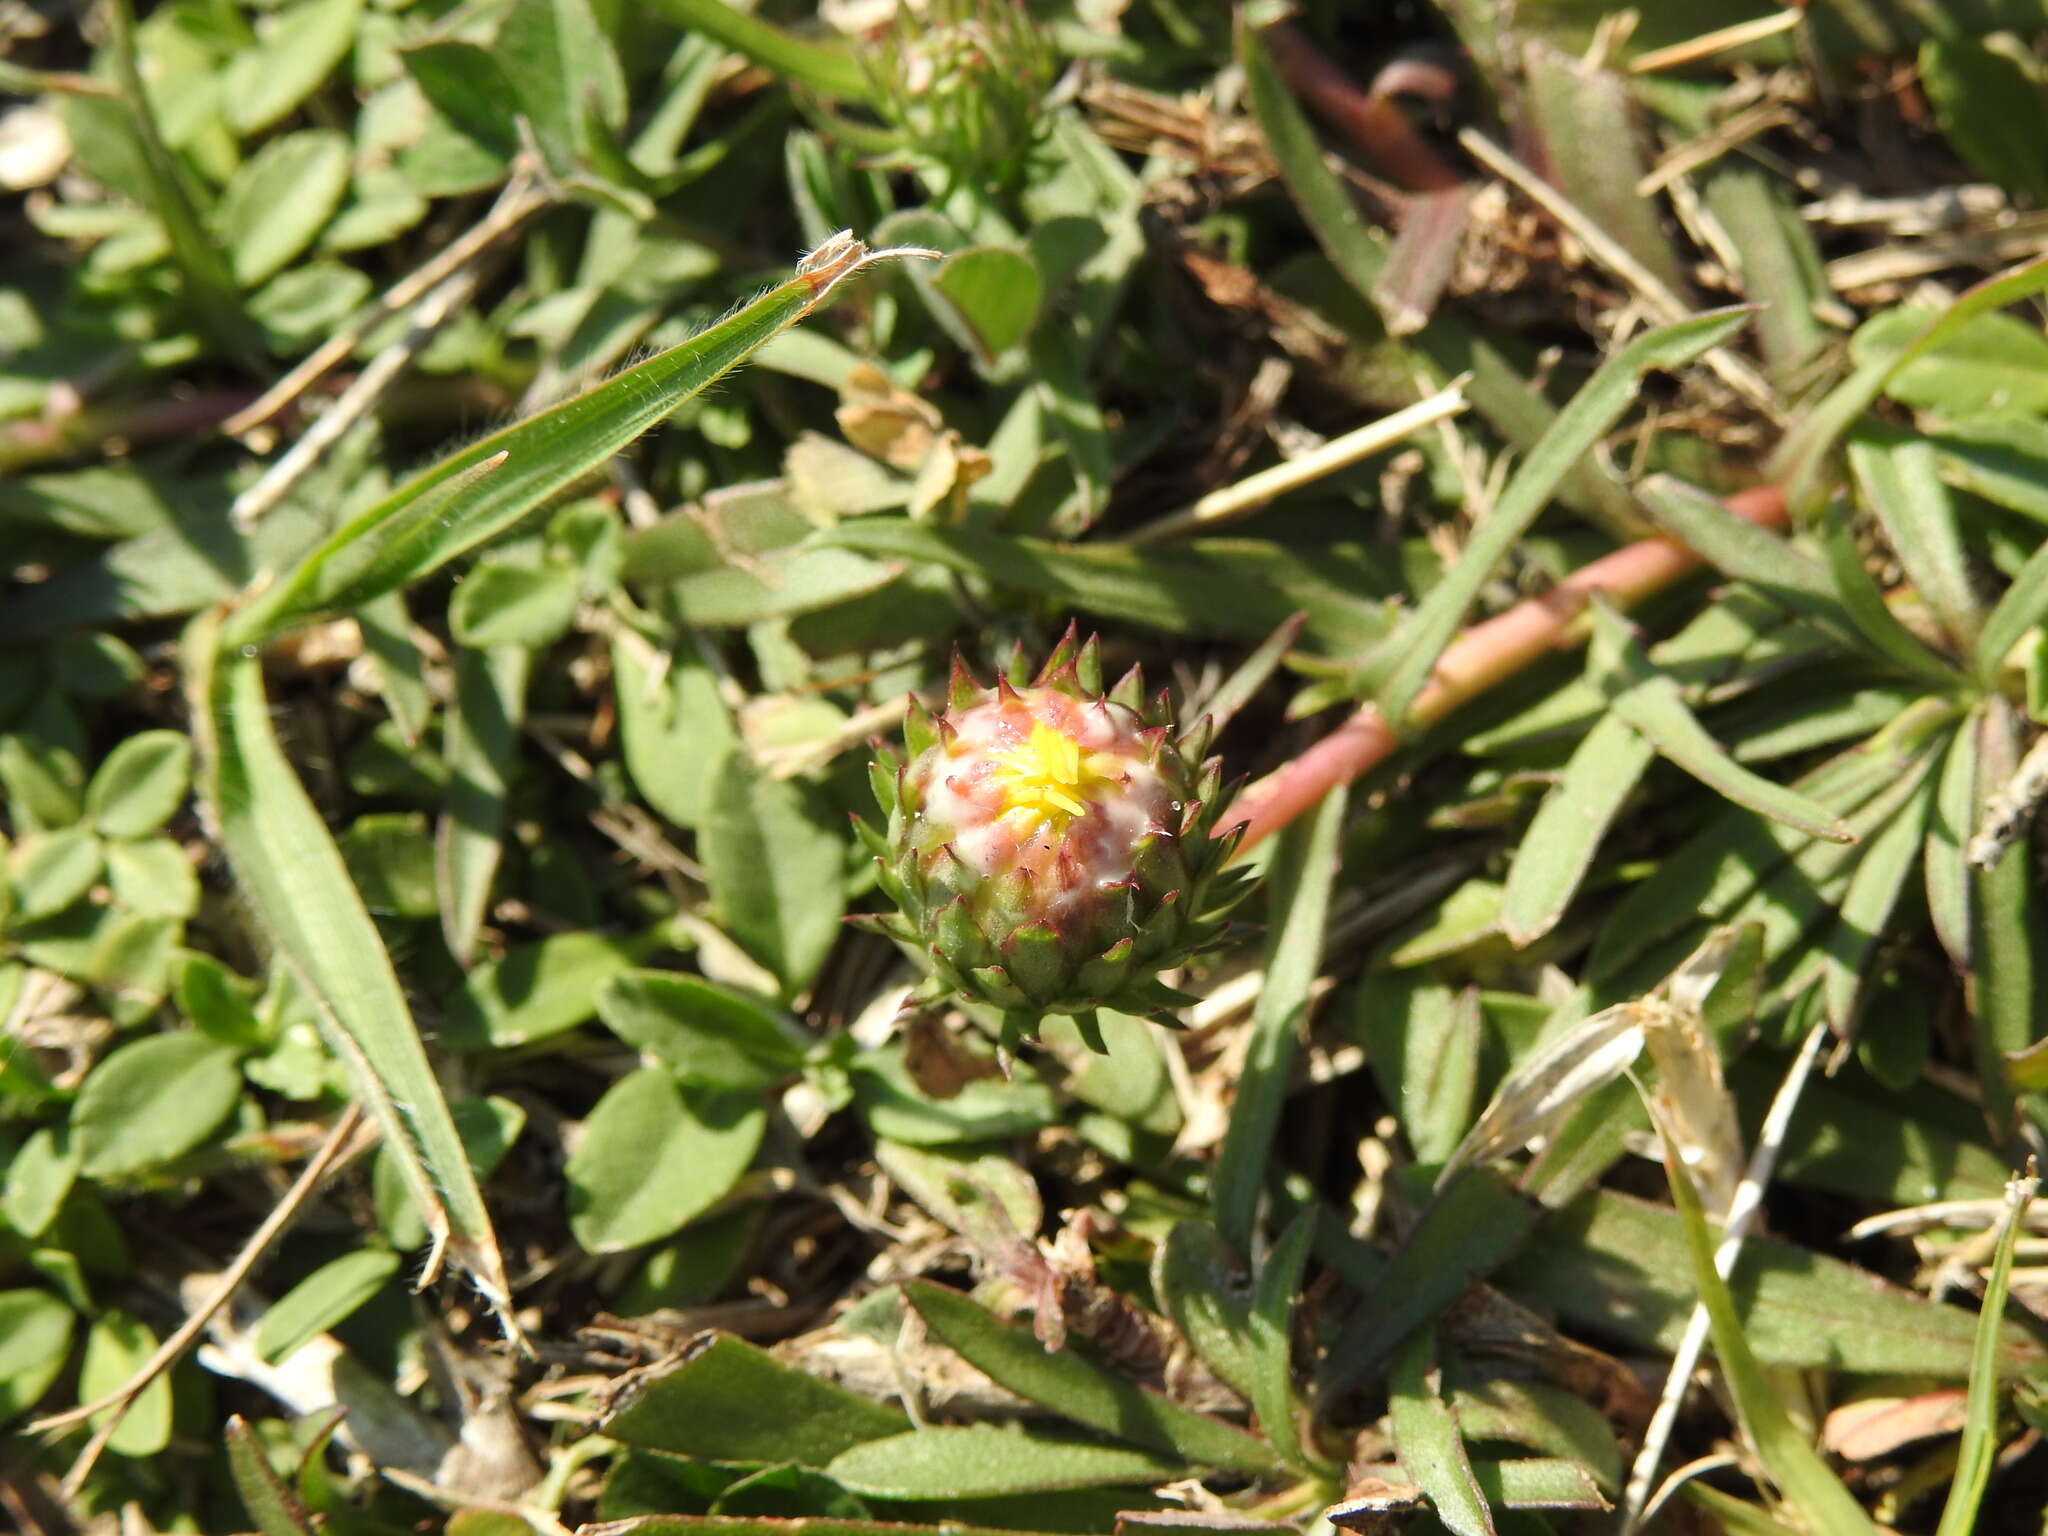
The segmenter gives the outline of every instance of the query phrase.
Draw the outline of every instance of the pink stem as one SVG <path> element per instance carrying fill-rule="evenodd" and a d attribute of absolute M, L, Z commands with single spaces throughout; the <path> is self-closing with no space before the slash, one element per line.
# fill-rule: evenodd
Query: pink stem
<path fill-rule="evenodd" d="M 1699 556 L 1673 540 L 1657 538 L 1636 542 L 1588 564 L 1550 589 L 1462 632 L 1445 650 L 1411 708 L 1411 718 L 1418 727 L 1431 724 L 1562 645 L 1576 642 L 1570 626 L 1597 592 L 1627 607 L 1653 594 L 1700 566 Z M 1389 757 L 1403 742 L 1370 702 L 1320 742 L 1244 790 L 1223 819 L 1229 825 L 1246 824 L 1241 848 L 1248 848 L 1315 805 L 1333 786 L 1351 782 Z M 1760 487 L 1732 494 L 1723 503 L 1734 514 L 1764 527 L 1783 526 L 1788 516 L 1784 492 L 1778 487 Z"/>

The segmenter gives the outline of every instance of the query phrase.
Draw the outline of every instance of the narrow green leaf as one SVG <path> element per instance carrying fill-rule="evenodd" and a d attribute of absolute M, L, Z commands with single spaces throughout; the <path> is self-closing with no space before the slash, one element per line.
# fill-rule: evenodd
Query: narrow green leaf
<path fill-rule="evenodd" d="M 872 253 L 849 239 L 820 249 L 791 279 L 711 328 L 571 399 L 449 456 L 348 522 L 235 618 L 230 643 L 243 644 L 318 612 L 349 609 L 427 575 L 511 526 L 666 418 L 683 402 L 749 357 L 767 339 L 807 316 L 847 277 L 895 252 Z"/>
<path fill-rule="evenodd" d="M 1488 577 L 1546 507 L 1563 478 L 1620 418 L 1634 399 L 1646 372 L 1680 367 L 1731 338 L 1752 318 L 1749 309 L 1712 311 L 1642 333 L 1615 353 L 1559 413 L 1555 422 L 1530 451 L 1457 560 L 1430 591 L 1396 637 L 1377 695 L 1383 708 L 1396 722 L 1403 718 Z"/>
<path fill-rule="evenodd" d="M 1981 631 L 1983 617 L 1968 566 L 1955 507 L 1939 474 L 1935 447 L 1918 437 L 1887 439 L 1867 430 L 1850 438 L 1848 460 L 1867 507 L 1875 514 L 1910 581 L 1961 651 L 1972 647 Z"/>
<path fill-rule="evenodd" d="M 1794 515 L 1805 513 L 1824 499 L 1828 462 L 1840 437 L 1862 416 L 1900 369 L 1976 319 L 2026 299 L 2048 287 L 2048 255 L 2025 262 L 1976 284 L 1945 310 L 1930 312 L 1919 331 L 1895 352 L 1885 352 L 1859 362 L 1854 372 L 1802 415 L 1780 443 L 1767 468 L 1770 479 L 1785 486 Z"/>
<path fill-rule="evenodd" d="M 1727 1282 L 1718 1274 L 1706 1214 L 1679 1147 L 1660 1120 L 1667 1176 L 1690 1257 L 1699 1299 L 1707 1312 L 1715 1350 L 1740 1418 L 1774 1483 L 1818 1536 L 1868 1536 L 1877 1528 L 1787 1415 L 1778 1392 L 1753 1352 Z"/>
<path fill-rule="evenodd" d="M 873 100 L 877 87 L 868 70 L 852 52 L 842 47 L 808 42 L 720 0 L 653 0 L 652 8 L 686 30 L 706 35 L 797 85 L 843 101 L 862 102 Z"/>
<path fill-rule="evenodd" d="M 121 95 L 120 112 L 138 150 L 151 209 L 164 226 L 182 282 L 182 298 L 199 328 L 219 349 L 251 359 L 260 353 L 260 337 L 241 303 L 227 255 L 208 231 L 197 200 L 197 187 L 180 160 L 168 149 L 150 108 L 137 59 L 133 0 L 113 0 L 106 9 L 109 49 Z"/>
<path fill-rule="evenodd" d="M 1413 1332 L 1439 1316 L 1454 1300 L 1509 1259 L 1537 1227 L 1542 1210 L 1489 1168 L 1469 1169 L 1445 1186 L 1432 1200 L 1330 1352 L 1323 1370 L 1323 1394 L 1330 1397 L 1368 1379 Z"/>
<path fill-rule="evenodd" d="M 1500 917 L 1502 932 L 1518 947 L 1534 942 L 1555 927 L 1580 884 L 1604 835 L 1656 753 L 1652 745 L 1617 712 L 1602 716 L 1575 749 L 1555 787 L 1546 796 L 1518 846 L 1505 884 Z"/>
<path fill-rule="evenodd" d="M 246 1420 L 236 1413 L 228 1418 L 224 1432 L 231 1472 L 245 1507 L 261 1536 L 316 1536 L 314 1522 L 296 1494 L 274 1470 L 263 1447 Z"/>
<path fill-rule="evenodd" d="M 256 652 L 223 650 L 218 618 L 208 615 L 187 628 L 184 653 L 201 769 L 201 793 L 219 826 L 222 843 L 253 910 L 311 1001 L 328 1042 L 345 1061 L 401 1163 L 438 1250 L 446 1245 L 495 1308 L 510 1301 L 495 1232 L 382 939 L 348 876 L 341 854 L 280 747 Z"/>
<path fill-rule="evenodd" d="M 1792 828 L 1836 843 L 1855 840 L 1840 819 L 1796 790 L 1767 779 L 1740 765 L 1704 728 L 1686 704 L 1676 681 L 1652 668 L 1623 620 L 1608 607 L 1595 605 L 1596 644 L 1615 660 L 1602 676 L 1612 710 L 1660 754 L 1728 800 Z"/>
<path fill-rule="evenodd" d="M 466 965 L 473 953 L 502 856 L 501 838 L 509 783 L 516 756 L 532 653 L 522 648 L 506 647 L 489 651 L 459 650 L 454 659 L 455 694 L 443 716 L 443 754 L 449 773 L 443 808 L 435 829 L 434 883 L 444 939 L 455 958 Z"/>
<path fill-rule="evenodd" d="M 1952 734 L 1942 763 L 1923 854 L 1927 904 L 1933 929 L 1958 972 L 1968 971 L 1974 947 L 1972 924 L 1974 874 L 1966 852 L 1976 828 L 1979 737 L 1974 715 L 1966 718 Z"/>
<path fill-rule="evenodd" d="M 1477 1483 L 1455 1415 L 1437 1392 L 1434 1331 L 1418 1330 L 1396 1358 L 1390 1378 L 1388 1419 L 1396 1454 L 1405 1475 L 1424 1490 L 1439 1521 L 1456 1536 L 1496 1536 L 1489 1506 Z"/>
<path fill-rule="evenodd" d="M 1921 787 L 1864 845 L 1841 904 L 1838 921 L 1830 931 L 1820 960 L 1827 1015 L 1838 1031 L 1846 1035 L 1855 1016 L 1864 965 L 1887 928 L 1890 916 L 1921 854 L 1937 788 L 1934 757 L 1928 757 L 1912 770 Z"/>
<path fill-rule="evenodd" d="M 1026 1326 L 1004 1323 L 967 1295 L 919 1280 L 905 1285 L 904 1296 L 935 1336 L 1000 1385 L 1075 1422 L 1194 1466 L 1222 1468 L 1255 1476 L 1276 1471 L 1282 1463 L 1272 1448 L 1236 1427 L 1201 1414 L 1089 1364 L 1071 1351 L 1049 1351 Z"/>
<path fill-rule="evenodd" d="M 2048 99 L 2037 73 L 2017 58 L 1953 29 L 1921 43 L 1918 75 L 1947 139 L 1974 172 L 2037 204 L 2048 197 L 2048 150 L 2030 127 L 2048 108 Z M 1956 1536 L 1945 1523 L 1940 1536 Z"/>
<path fill-rule="evenodd" d="M 1265 983 L 1254 1006 L 1251 1041 L 1240 1076 L 1235 1104 L 1214 1174 L 1212 1202 L 1216 1224 L 1223 1237 L 1242 1250 L 1249 1248 L 1259 1196 L 1288 1088 L 1297 1032 L 1320 963 L 1330 895 L 1340 860 L 1339 838 L 1348 799 L 1341 785 L 1329 793 L 1311 816 L 1284 829 L 1265 887 L 1273 918 L 1267 947 Z"/>
<path fill-rule="evenodd" d="M 1972 869 L 1971 916 L 1971 964 L 1965 994 L 1974 1026 L 1973 1037 L 1986 1116 L 1997 1138 L 2006 1135 L 2015 1109 L 2005 1063 L 2008 1056 L 2024 1050 L 2039 1034 L 2035 950 L 2035 897 L 2027 858 L 2013 849 L 1990 870 Z M 2003 697 L 1994 695 L 1985 700 L 1977 712 L 1978 760 L 1976 809 L 1967 827 L 1970 833 L 1982 824 L 1987 803 L 2012 777 L 2019 760 L 2017 711 Z"/>
<path fill-rule="evenodd" d="M 1994 685 L 1999 672 L 2019 642 L 2048 617 L 2048 543 L 2042 544 L 2025 563 L 1986 620 L 1976 643 L 1975 660 L 1977 675 L 1986 686 Z"/>
<path fill-rule="evenodd" d="M 1874 1375 L 1901 1373 L 1960 1380 L 1968 1375 L 1976 1317 L 1956 1307 L 1933 1303 L 1848 1264 L 1772 1238 L 1751 1236 L 1731 1280 L 1749 1349 L 1766 1364 Z M 1596 1188 L 1548 1218 L 1500 1273 L 1499 1286 L 1568 1323 L 1637 1348 L 1669 1353 L 1684 1334 L 1697 1293 L 1681 1220 L 1671 1208 Z M 2043 1350 L 2017 1327 L 2004 1331 L 2001 1356 L 2010 1370 L 2038 1365 Z"/>
<path fill-rule="evenodd" d="M 924 1429 L 854 1446 L 833 1459 L 824 1470 L 841 1485 L 863 1495 L 923 1502 L 1041 1492 L 1117 1484 L 1156 1485 L 1181 1473 L 1178 1464 L 1140 1452 L 1018 1426 L 975 1425 Z"/>
<path fill-rule="evenodd" d="M 347 1318 L 373 1297 L 399 1271 L 401 1256 L 388 1250 L 369 1248 L 346 1253 L 315 1270 L 269 1307 L 257 1331 L 255 1349 L 267 1365 L 281 1365 L 302 1346 Z"/>
<path fill-rule="evenodd" d="M 1997 1429 L 2000 1379 L 2000 1344 L 2016 1244 L 2024 1228 L 2026 1214 L 2039 1187 L 2031 1172 L 2007 1185 L 2005 1211 L 1993 1264 L 1986 1280 L 1970 1376 L 1965 1423 L 1954 1474 L 1936 1536 L 1969 1536 L 1977 1527 L 1978 1516 L 1999 1444 Z"/>
<path fill-rule="evenodd" d="M 1307 1206 L 1290 1221 L 1260 1266 L 1249 1315 L 1250 1402 L 1261 1431 L 1286 1460 L 1301 1469 L 1318 1461 L 1311 1434 L 1300 1421 L 1295 1393 L 1292 1346 L 1294 1310 L 1311 1250 L 1317 1216 L 1317 1207 Z"/>

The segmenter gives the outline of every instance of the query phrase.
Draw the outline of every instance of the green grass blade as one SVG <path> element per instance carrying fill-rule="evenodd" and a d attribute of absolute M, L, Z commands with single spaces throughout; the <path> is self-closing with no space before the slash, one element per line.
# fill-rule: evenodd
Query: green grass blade
<path fill-rule="evenodd" d="M 259 657 L 224 645 L 219 619 L 207 616 L 189 627 L 184 642 L 194 729 L 200 748 L 200 791 L 219 829 L 220 841 L 254 912 L 313 1003 L 332 1046 L 350 1065 L 359 1091 L 375 1112 L 435 1242 L 435 1253 L 449 1252 L 511 1329 L 508 1286 L 491 1220 L 383 942 L 319 813 L 294 772 L 274 730 Z"/>
<path fill-rule="evenodd" d="M 532 652 L 507 645 L 486 651 L 459 650 L 454 658 L 455 693 L 443 722 L 443 749 L 450 776 L 443 811 L 436 828 L 435 879 L 444 937 L 452 954 L 465 965 L 470 962 L 502 856 L 502 837 L 509 778 L 523 716 Z"/>
<path fill-rule="evenodd" d="M 1455 1536 L 1497 1536 L 1490 1509 L 1476 1479 L 1456 1416 L 1439 1392 L 1434 1329 L 1419 1330 L 1396 1358 L 1389 1382 L 1389 1426 L 1402 1470 L 1427 1496 L 1439 1521 Z"/>
<path fill-rule="evenodd" d="M 1827 464 L 1838 440 L 1877 399 L 1889 381 L 1905 364 L 1978 316 L 1998 310 L 2048 289 L 2048 255 L 2017 266 L 1977 284 L 1929 323 L 1925 330 L 1900 352 L 1868 361 L 1802 415 L 1783 440 L 1768 467 L 1770 478 L 1786 487 L 1788 500 L 1796 516 L 1816 506 L 1827 492 Z"/>
<path fill-rule="evenodd" d="M 2044 543 L 2025 563 L 1986 620 L 1977 642 L 1974 659 L 1978 676 L 1987 686 L 1994 680 L 2006 657 L 2026 634 L 2048 617 L 2048 543 Z"/>
<path fill-rule="evenodd" d="M 1848 444 L 1848 462 L 1867 506 L 1877 516 L 1909 580 L 1959 648 L 1966 650 L 1975 642 L 1983 624 L 1983 613 L 1971 579 L 1953 499 L 1940 476 L 1934 447 L 1920 438 L 1891 442 L 1860 434 Z"/>
<path fill-rule="evenodd" d="M 1614 658 L 1604 680 L 1611 687 L 1610 708 L 1663 756 L 1726 799 L 1787 826 L 1833 842 L 1854 841 L 1841 819 L 1798 791 L 1765 778 L 1741 765 L 1712 737 L 1685 702 L 1678 684 L 1669 676 L 1656 671 L 1635 642 L 1625 622 L 1609 608 L 1597 605 L 1594 611 L 1596 654 Z"/>
<path fill-rule="evenodd" d="M 848 101 L 868 101 L 875 95 L 875 83 L 854 53 L 842 48 L 808 42 L 719 0 L 654 0 L 650 8 L 689 31 L 714 39 L 783 78 L 825 95 Z"/>
<path fill-rule="evenodd" d="M 1910 632 L 1889 608 L 1878 586 L 1865 567 L 1838 505 L 1827 513 L 1823 536 L 1830 570 L 1838 598 L 1866 647 L 1912 674 L 1938 684 L 1954 684 L 1958 679 L 1952 668 Z"/>
<path fill-rule="evenodd" d="M 1525 832 L 1508 872 L 1500 915 L 1501 931 L 1519 948 L 1533 942 L 1553 929 L 1572 899 L 1608 827 L 1654 757 L 1654 748 L 1617 714 L 1604 715 L 1583 738 Z"/>
<path fill-rule="evenodd" d="M 1715 1351 L 1740 1417 L 1768 1473 L 1816 1536 L 1874 1536 L 1876 1529 L 1857 1502 L 1793 1424 L 1747 1340 L 1728 1285 L 1716 1268 L 1713 1241 L 1701 1199 L 1668 1128 L 1659 1121 L 1668 1179 L 1684 1232 L 1701 1303 L 1707 1310 Z"/>
<path fill-rule="evenodd" d="M 1254 1006 L 1252 1034 L 1235 1105 L 1214 1175 L 1213 1203 L 1215 1223 L 1225 1239 L 1242 1251 L 1250 1250 L 1257 1203 L 1286 1093 L 1298 1028 L 1320 962 L 1330 896 L 1340 860 L 1339 838 L 1348 797 L 1341 786 L 1331 791 L 1310 817 L 1287 828 L 1267 882 L 1273 935 L 1267 950 L 1265 983 Z"/>
<path fill-rule="evenodd" d="M 1987 1279 L 1973 1355 L 1965 1422 L 1955 1471 L 1936 1536 L 1969 1536 L 1975 1526 L 1998 1446 L 1996 1427 L 1999 1396 L 2001 1331 L 2017 1241 L 2023 1230 L 2025 1215 L 2037 1192 L 2038 1180 L 2030 1173 L 2009 1183 L 2006 1193 L 2007 1206 L 1991 1272 Z"/>
<path fill-rule="evenodd" d="M 443 459 L 347 523 L 234 619 L 228 635 L 229 644 L 250 643 L 316 613 L 348 610 L 428 575 L 507 529 L 664 420 L 676 407 L 738 365 L 772 337 L 804 318 L 844 279 L 876 261 L 908 252 L 872 251 L 848 237 L 836 238 L 804 261 L 795 275 L 722 322 L 575 397 Z"/>
<path fill-rule="evenodd" d="M 1646 332 L 1626 345 L 1597 370 L 1531 450 L 1460 556 L 1422 602 L 1392 648 L 1391 662 L 1379 688 L 1379 703 L 1390 719 L 1402 720 L 1487 579 L 1550 502 L 1559 484 L 1626 411 L 1647 371 L 1679 367 L 1725 341 L 1750 320 L 1749 309 L 1713 311 Z"/>

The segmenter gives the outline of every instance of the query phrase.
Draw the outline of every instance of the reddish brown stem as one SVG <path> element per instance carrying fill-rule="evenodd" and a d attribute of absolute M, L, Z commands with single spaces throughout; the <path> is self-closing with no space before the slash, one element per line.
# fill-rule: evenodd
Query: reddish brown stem
<path fill-rule="evenodd" d="M 1455 74 L 1439 64 L 1417 59 L 1396 59 L 1381 70 L 1366 91 L 1290 23 L 1280 22 L 1267 27 L 1261 35 L 1284 79 L 1296 95 L 1359 148 L 1377 171 L 1407 192 L 1441 192 L 1461 185 L 1466 177 L 1428 142 L 1393 97 L 1405 94 L 1446 103 L 1455 99 L 1459 83 Z"/>
<path fill-rule="evenodd" d="M 1697 554 L 1673 540 L 1656 538 L 1635 542 L 1576 571 L 1549 590 L 1463 631 L 1445 650 L 1409 712 L 1416 727 L 1432 724 L 1557 648 L 1577 641 L 1573 623 L 1597 593 L 1626 608 L 1666 587 L 1702 564 Z M 1374 704 L 1366 704 L 1325 739 L 1247 788 L 1237 799 L 1226 821 L 1247 825 L 1242 847 L 1249 847 L 1315 805 L 1333 786 L 1348 784 L 1389 757 L 1403 743 Z M 1787 521 L 1786 497 L 1780 487 L 1761 487 L 1729 495 L 1724 503 L 1731 512 L 1761 526 L 1780 527 Z"/>

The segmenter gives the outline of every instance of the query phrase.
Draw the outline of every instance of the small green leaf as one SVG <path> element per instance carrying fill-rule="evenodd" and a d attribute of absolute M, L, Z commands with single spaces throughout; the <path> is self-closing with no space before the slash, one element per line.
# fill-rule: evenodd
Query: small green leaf
<path fill-rule="evenodd" d="M 824 1470 L 837 1481 L 858 1494 L 922 1502 L 1121 1484 L 1154 1485 L 1180 1474 L 1180 1465 L 1139 1452 L 1023 1427 L 971 1426 L 924 1429 L 868 1442 L 840 1453 Z"/>
<path fill-rule="evenodd" d="M 469 573 L 457 588 L 450 609 L 450 625 L 457 641 L 471 648 L 520 647 L 540 649 L 560 638 L 573 619 L 580 599 L 580 579 L 574 570 L 551 563 L 528 568 L 486 560 Z"/>
<path fill-rule="evenodd" d="M 587 1252 L 608 1254 L 664 1238 L 723 1199 L 751 1162 L 765 1129 L 766 1115 L 756 1095 L 682 1088 L 666 1068 L 643 1068 L 615 1082 L 591 1112 L 566 1166 L 571 1231 Z"/>
<path fill-rule="evenodd" d="M 76 1391 L 81 1404 L 94 1402 L 120 1391 L 156 1350 L 158 1339 L 145 1323 L 122 1311 L 110 1308 L 96 1319 L 89 1333 Z M 162 1372 L 130 1404 L 106 1444 L 115 1454 L 144 1459 L 160 1453 L 170 1441 L 173 1408 L 170 1375 Z M 98 1430 L 117 1409 L 108 1408 L 94 1415 L 89 1422 Z"/>
<path fill-rule="evenodd" d="M 181 731 L 155 730 L 136 733 L 118 744 L 94 773 L 85 795 L 85 815 L 106 837 L 139 838 L 156 831 L 171 817 L 190 789 L 192 750 L 191 742 Z"/>
<path fill-rule="evenodd" d="M 2048 110 L 2048 96 L 2035 69 L 1957 28 L 1923 42 L 1919 57 L 1919 79 L 1947 139 L 1974 172 L 2035 203 L 2048 200 L 2048 149 L 2030 129 Z"/>
<path fill-rule="evenodd" d="M 20 1146 L 6 1168 L 4 1192 L 0 1192 L 0 1216 L 20 1237 L 39 1239 L 57 1215 L 79 1171 L 80 1155 L 67 1127 L 46 1126 L 38 1127 Z"/>
<path fill-rule="evenodd" d="M 709 1087 L 760 1091 L 794 1074 L 802 1064 L 802 1049 L 776 1011 L 718 984 L 693 976 L 654 971 L 629 971 L 612 976 L 597 992 L 597 1014 L 622 1040 L 662 1059 L 681 1081 Z"/>
<path fill-rule="evenodd" d="M 1044 286 L 1036 264 L 1024 251 L 1002 246 L 978 246 L 954 253 L 942 263 L 930 281 L 952 306 L 980 344 L 984 361 L 992 361 L 1023 340 L 1036 322 Z"/>
<path fill-rule="evenodd" d="M 259 43 L 234 55 L 223 74 L 221 94 L 222 113 L 229 127 L 245 137 L 271 126 L 299 107 L 348 56 L 355 42 L 363 0 L 303 0 L 270 16 Z"/>
<path fill-rule="evenodd" d="M 733 937 L 774 972 L 792 995 L 810 982 L 840 934 L 845 902 L 846 849 L 840 836 L 825 825 L 793 783 L 768 777 L 741 750 L 728 753 L 715 777 L 707 819 L 700 830 L 698 849 L 714 901 Z"/>
<path fill-rule="evenodd" d="M 20 919 L 30 920 L 60 912 L 81 899 L 99 878 L 103 865 L 101 840 L 82 827 L 69 827 L 55 831 L 30 833 L 7 853 L 7 877 L 12 886 L 15 913 Z"/>
<path fill-rule="evenodd" d="M 597 1428 L 606 1436 L 625 1445 L 707 1461 L 746 1464 L 788 1464 L 821 1468 L 856 1445 L 900 1434 L 908 1426 L 903 1414 L 787 1365 L 732 1335 L 712 1333 L 692 1340 L 678 1359 L 653 1366 L 621 1382 Z"/>
<path fill-rule="evenodd" d="M 353 150 L 348 137 L 336 129 L 304 129 L 270 141 L 238 169 L 223 194 L 217 220 L 228 251 L 237 283 L 252 288 L 281 270 L 309 246 L 339 206 L 348 184 Z"/>
<path fill-rule="evenodd" d="M 142 1173 L 182 1155 L 202 1143 L 230 1114 L 242 1088 L 236 1052 L 204 1033 L 185 1031 L 137 1040 L 121 1046 L 96 1065 L 82 1086 L 70 1119 L 83 1173 L 93 1178 L 120 1178 Z"/>
<path fill-rule="evenodd" d="M 267 1365 L 280 1365 L 305 1344 L 347 1318 L 367 1302 L 397 1273 L 401 1262 L 399 1254 L 382 1249 L 363 1249 L 342 1255 L 314 1271 L 268 1308 L 258 1329 L 255 1344 L 256 1352 Z"/>
<path fill-rule="evenodd" d="M 72 1309 L 56 1296 L 39 1289 L 0 1290 L 0 1423 L 4 1423 L 33 1406 L 62 1372 L 69 1350 L 74 1326 Z"/>
<path fill-rule="evenodd" d="M 446 1002 L 440 1042 L 450 1050 L 466 1051 L 517 1046 L 553 1037 L 594 1017 L 596 1001 L 604 982 L 660 948 L 663 939 L 653 933 L 622 939 L 589 932 L 562 933 L 508 950 L 502 959 L 486 961 L 471 969 L 460 992 Z"/>
<path fill-rule="evenodd" d="M 517 117 L 520 98 L 494 53 L 472 42 L 440 37 L 398 50 L 398 58 L 435 110 L 461 134 L 499 160 L 509 159 L 519 148 Z"/>
<path fill-rule="evenodd" d="M 198 876 L 183 847 L 169 837 L 155 837 L 131 842 L 109 842 L 104 846 L 107 874 L 115 904 L 123 910 L 146 916 L 189 918 L 199 910 L 201 893 Z"/>
<path fill-rule="evenodd" d="M 625 123 L 628 91 L 617 55 L 589 0 L 516 0 L 500 24 L 493 51 L 513 85 L 538 140 L 561 170 L 572 169 L 584 145 L 586 112 L 600 124 L 613 130 Z"/>

